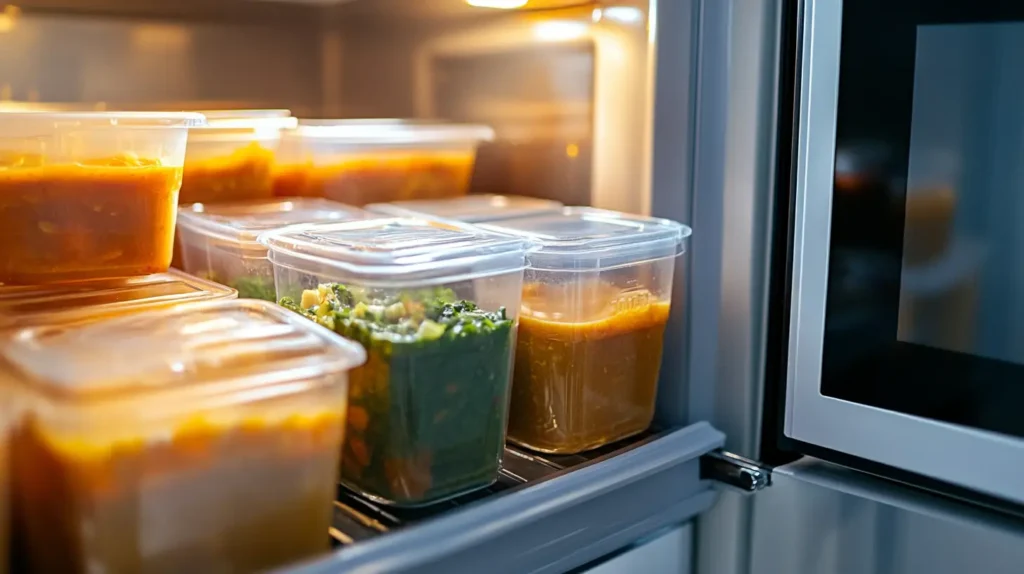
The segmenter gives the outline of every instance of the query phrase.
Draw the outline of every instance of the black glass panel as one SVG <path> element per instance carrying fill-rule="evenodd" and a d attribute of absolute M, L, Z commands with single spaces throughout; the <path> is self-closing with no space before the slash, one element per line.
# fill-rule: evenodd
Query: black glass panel
<path fill-rule="evenodd" d="M 1024 3 L 993 1 L 902 1 L 858 0 L 844 3 L 829 277 L 822 389 L 823 394 L 882 408 L 1024 437 L 1024 307 Z"/>

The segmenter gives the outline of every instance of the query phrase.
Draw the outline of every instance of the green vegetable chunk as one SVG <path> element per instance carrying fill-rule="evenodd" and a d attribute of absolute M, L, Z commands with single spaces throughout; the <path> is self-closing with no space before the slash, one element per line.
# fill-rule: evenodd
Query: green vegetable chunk
<path fill-rule="evenodd" d="M 260 299 L 270 301 L 276 301 L 276 291 L 274 281 L 268 278 L 254 277 L 240 277 L 230 284 L 234 288 L 238 291 L 238 297 L 248 299 Z"/>
<path fill-rule="evenodd" d="M 279 304 L 363 345 L 369 354 L 367 363 L 349 374 L 349 411 L 341 473 L 345 485 L 382 502 L 410 506 L 432 503 L 491 483 L 496 479 L 503 448 L 515 323 L 502 307 L 492 312 L 479 309 L 475 303 L 458 299 L 450 289 L 423 289 L 396 294 L 326 283 L 303 293 L 300 303 L 285 297 Z"/>

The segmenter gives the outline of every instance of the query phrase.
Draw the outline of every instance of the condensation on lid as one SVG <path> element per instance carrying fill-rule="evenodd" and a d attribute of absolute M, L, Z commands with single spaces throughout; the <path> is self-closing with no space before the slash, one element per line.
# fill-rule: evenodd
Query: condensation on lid
<path fill-rule="evenodd" d="M 434 200 L 414 200 L 366 205 L 367 211 L 401 217 L 433 217 L 470 223 L 476 223 L 559 211 L 564 205 L 557 201 L 518 196 L 509 196 L 489 194 L 477 194 L 457 198 Z"/>
<path fill-rule="evenodd" d="M 486 230 L 526 238 L 535 245 L 529 256 L 531 266 L 546 268 L 584 268 L 613 266 L 660 257 L 674 256 L 684 252 L 691 231 L 689 227 L 670 220 L 639 216 L 585 207 L 567 207 L 558 212 L 498 221 L 479 225 Z"/>
<path fill-rule="evenodd" d="M 362 346 L 336 336 L 301 316 L 268 302 L 249 299 L 181 305 L 168 309 L 139 313 L 81 326 L 52 326 L 21 330 L 5 341 L 0 351 L 6 361 L 37 388 L 65 399 L 117 399 L 154 391 L 195 392 L 190 397 L 209 400 L 212 394 L 194 391 L 206 384 L 226 384 L 218 389 L 231 395 L 232 399 L 260 400 L 307 389 L 289 388 L 288 382 L 309 385 L 318 377 L 351 369 L 366 360 Z M 275 389 L 258 392 L 273 385 Z"/>
<path fill-rule="evenodd" d="M 474 143 L 494 140 L 494 130 L 486 125 L 445 123 L 432 121 L 389 119 L 357 119 L 355 120 L 302 120 L 296 128 L 286 133 L 286 137 L 305 138 L 331 144 L 380 146 L 400 145 L 463 143 Z"/>
<path fill-rule="evenodd" d="M 363 219 L 368 215 L 365 211 L 348 205 L 319 198 L 293 198 L 284 200 L 255 201 L 208 204 L 197 203 L 179 208 L 178 225 L 183 228 L 217 238 L 250 246 L 258 246 L 257 239 L 260 233 L 300 223 L 337 222 Z"/>
<path fill-rule="evenodd" d="M 237 292 L 233 289 L 186 274 L 173 269 L 166 273 L 123 279 L 108 279 L 47 286 L 0 286 L 0 329 L 7 330 L 25 327 L 53 324 L 76 323 L 144 309 L 174 305 L 178 303 L 230 299 L 237 296 Z"/>
<path fill-rule="evenodd" d="M 258 241 L 269 248 L 271 260 L 276 264 L 284 264 L 289 257 L 366 277 L 388 278 L 393 276 L 425 273 L 441 277 L 458 267 L 460 273 L 483 274 L 523 267 L 523 257 L 527 242 L 517 238 L 487 232 L 465 225 L 412 218 L 390 218 L 337 223 L 298 225 L 262 234 Z"/>

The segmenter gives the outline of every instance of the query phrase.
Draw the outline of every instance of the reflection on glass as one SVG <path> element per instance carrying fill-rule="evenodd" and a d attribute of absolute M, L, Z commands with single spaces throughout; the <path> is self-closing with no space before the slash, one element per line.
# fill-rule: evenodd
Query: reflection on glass
<path fill-rule="evenodd" d="M 918 29 L 909 164 L 906 200 L 898 336 L 903 341 L 1024 365 L 1024 195 L 1024 68 L 1018 65 L 1024 55 L 1024 23 L 922 26 Z"/>

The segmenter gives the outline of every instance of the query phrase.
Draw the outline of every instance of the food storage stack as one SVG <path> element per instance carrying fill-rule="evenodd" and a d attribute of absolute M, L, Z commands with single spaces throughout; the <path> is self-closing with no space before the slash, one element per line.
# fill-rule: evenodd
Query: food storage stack
<path fill-rule="evenodd" d="M 479 142 L 492 140 L 495 132 L 487 126 L 451 124 L 404 120 L 322 120 L 300 122 L 298 127 L 285 133 L 281 144 L 280 159 L 275 177 L 275 194 L 282 197 L 301 196 L 323 197 L 356 206 L 363 206 L 370 203 L 417 199 L 434 199 L 466 195 L 469 189 Z"/>
<path fill-rule="evenodd" d="M 522 288 L 526 241 L 488 233 L 469 227 L 415 219 L 379 219 L 356 222 L 298 226 L 262 235 L 259 240 L 268 247 L 281 304 L 346 337 L 361 343 L 368 353 L 367 363 L 352 373 L 347 432 L 340 479 L 348 488 L 378 502 L 407 506 L 431 504 L 490 484 L 497 479 L 503 452 L 516 325 Z"/>

